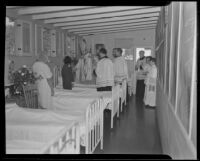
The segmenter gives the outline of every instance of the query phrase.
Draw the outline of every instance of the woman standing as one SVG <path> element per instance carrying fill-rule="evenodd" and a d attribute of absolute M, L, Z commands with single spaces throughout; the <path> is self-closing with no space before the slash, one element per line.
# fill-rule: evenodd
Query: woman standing
<path fill-rule="evenodd" d="M 107 52 L 105 48 L 101 48 L 99 51 L 99 55 L 100 59 L 97 64 L 96 73 L 97 77 L 96 82 L 97 87 L 97 91 L 111 91 L 112 89 L 113 84 L 114 86 L 114 70 L 112 61 L 107 57 Z"/>
<path fill-rule="evenodd" d="M 53 87 L 51 85 L 50 80 L 51 82 L 52 73 L 48 65 L 46 64 L 48 60 L 47 61 L 47 56 L 42 54 L 43 55 L 40 55 L 38 60 L 34 63 L 32 68 L 35 76 L 37 78 L 36 85 L 37 83 L 38 93 L 38 99 L 40 106 L 42 106 L 44 108 L 51 109 L 52 107 L 52 102 L 51 95 L 53 95 L 52 90 Z"/>
<path fill-rule="evenodd" d="M 64 59 L 64 64 L 61 72 L 63 84 L 63 89 L 67 89 L 71 90 L 72 88 L 72 82 L 74 81 L 73 76 L 72 68 L 71 63 L 71 58 L 68 56 L 67 55 Z"/>

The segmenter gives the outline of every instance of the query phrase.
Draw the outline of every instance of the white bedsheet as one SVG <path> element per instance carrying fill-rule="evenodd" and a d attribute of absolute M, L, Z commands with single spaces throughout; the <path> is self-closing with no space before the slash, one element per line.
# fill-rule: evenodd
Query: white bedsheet
<path fill-rule="evenodd" d="M 30 141 L 43 142 L 47 142 L 51 140 L 57 136 L 61 131 L 69 129 L 74 123 L 74 121 L 71 121 L 66 119 L 60 115 L 48 110 L 32 109 L 25 109 L 18 107 L 12 107 L 14 108 L 6 109 L 6 140 L 21 140 Z"/>
<path fill-rule="evenodd" d="M 72 99 L 80 99 L 80 102 L 85 101 L 82 99 L 90 99 L 88 98 L 94 99 L 103 98 L 104 105 L 104 109 L 106 108 L 110 108 L 110 106 L 106 106 L 111 103 L 112 99 L 112 93 L 111 91 L 107 91 L 97 92 L 95 89 L 94 91 L 83 88 L 79 88 L 81 89 L 66 90 L 62 89 L 55 89 L 55 97 L 56 97 L 63 98 L 61 96 L 65 96 L 68 98 L 64 98 L 62 99 L 69 100 L 65 102 L 69 103 L 71 101 L 75 101 Z M 56 104 L 55 106 L 57 106 Z M 63 105 L 64 107 L 64 104 Z"/>
<path fill-rule="evenodd" d="M 45 143 L 43 142 L 28 141 L 20 140 L 6 140 L 6 154 L 39 154 L 43 152 L 40 150 L 44 149 L 42 148 L 45 147 Z"/>

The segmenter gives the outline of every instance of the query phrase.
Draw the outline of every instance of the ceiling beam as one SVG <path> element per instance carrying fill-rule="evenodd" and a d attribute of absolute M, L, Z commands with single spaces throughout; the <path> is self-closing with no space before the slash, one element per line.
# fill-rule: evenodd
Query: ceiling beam
<path fill-rule="evenodd" d="M 41 19 L 56 18 L 61 17 L 78 16 L 89 15 L 103 13 L 111 12 L 122 11 L 132 10 L 139 11 L 136 9 L 140 9 L 145 7 L 131 6 L 127 6 L 117 7 L 113 6 L 111 7 L 103 7 L 87 9 L 83 10 L 71 11 L 60 12 L 54 13 L 43 14 L 35 15 L 32 16 L 33 19 Z"/>
<path fill-rule="evenodd" d="M 136 23 L 124 24 L 120 24 L 114 25 L 104 26 L 94 27 L 80 28 L 75 29 L 71 28 L 72 29 L 64 27 L 61 29 L 66 29 L 73 32 L 74 31 L 81 31 L 79 30 L 84 31 L 84 30 L 88 31 L 86 30 L 101 29 L 107 29 L 111 28 L 112 30 L 112 28 L 123 27 L 138 26 L 139 25 L 154 24 L 156 25 L 157 23 L 157 21 L 152 21 L 148 22 L 142 22 L 138 23 L 134 24 Z"/>
<path fill-rule="evenodd" d="M 6 6 L 6 9 L 14 9 L 19 7 L 21 6 Z"/>
<path fill-rule="evenodd" d="M 136 20 L 140 21 L 141 19 L 150 18 L 158 18 L 159 14 L 160 13 L 150 13 L 152 14 L 147 14 L 135 15 L 131 15 L 119 17 L 108 18 L 100 19 L 96 19 L 88 20 L 80 21 L 70 22 L 58 23 L 54 22 L 57 23 L 53 25 L 56 26 L 65 26 L 65 25 L 69 26 L 74 25 L 72 26 L 77 25 L 92 24 L 103 23 L 108 22 L 123 21 L 127 20 L 131 20 L 135 19 L 136 22 Z"/>
<path fill-rule="evenodd" d="M 81 31 L 82 30 L 78 31 L 70 31 L 68 32 L 81 33 L 85 33 L 94 32 L 98 32 L 105 31 L 103 32 L 108 31 L 114 31 L 124 29 L 124 30 L 129 29 L 137 28 L 152 27 L 153 26 L 154 27 L 157 25 L 153 24 L 149 24 L 149 25 L 136 26 L 122 27 L 117 28 L 103 29 L 97 29 L 93 30 Z"/>
<path fill-rule="evenodd" d="M 90 20 L 92 21 L 90 22 L 94 23 L 96 22 L 92 22 L 93 21 L 101 22 L 105 20 L 106 21 L 112 20 L 113 17 L 117 17 L 118 16 L 122 18 L 124 16 L 132 16 L 133 18 L 137 18 L 148 17 L 157 16 L 159 15 L 160 7 L 151 7 L 153 8 L 140 9 L 136 14 L 135 10 L 128 11 L 124 12 L 123 11 L 114 13 L 106 13 L 94 15 L 88 15 L 76 17 L 67 17 L 67 16 L 64 18 L 57 18 L 46 20 L 44 20 L 44 23 L 52 23 L 65 22 L 76 23 L 74 24 L 84 23 L 85 20 Z"/>
<path fill-rule="evenodd" d="M 153 17 L 151 18 L 137 19 L 133 19 L 129 20 L 119 21 L 117 20 L 113 22 L 112 20 L 112 22 L 100 23 L 91 24 L 87 24 L 87 23 L 86 21 L 84 25 L 68 25 L 63 27 L 63 28 L 65 27 L 65 29 L 71 28 L 70 27 L 74 29 L 77 28 L 93 27 L 102 26 L 114 25 L 125 24 L 135 23 L 142 22 L 157 21 L 158 19 L 158 17 Z M 53 25 L 56 27 L 60 27 L 60 25 L 55 25 L 57 24 Z"/>
<path fill-rule="evenodd" d="M 66 11 L 70 10 L 79 9 L 92 8 L 92 6 L 54 6 L 48 7 L 50 6 L 47 6 L 43 7 L 28 7 L 18 10 L 18 13 L 19 15 L 30 14 L 42 13 L 49 12 L 61 11 L 65 10 Z M 93 7 L 94 9 L 94 6 Z"/>
<path fill-rule="evenodd" d="M 126 32 L 135 31 L 142 30 L 146 30 L 155 29 L 155 27 L 147 27 L 143 28 L 137 28 L 124 30 L 120 30 L 105 32 L 97 32 L 85 33 L 81 33 L 77 35 L 84 36 L 90 35 L 103 34 L 109 34 L 113 33 Z"/>

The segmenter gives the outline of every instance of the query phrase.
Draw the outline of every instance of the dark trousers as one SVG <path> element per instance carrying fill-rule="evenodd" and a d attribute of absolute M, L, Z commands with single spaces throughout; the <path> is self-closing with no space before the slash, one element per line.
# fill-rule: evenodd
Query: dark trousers
<path fill-rule="evenodd" d="M 97 88 L 97 91 L 112 91 L 112 86 L 108 86 L 104 87 L 101 87 Z"/>
<path fill-rule="evenodd" d="M 136 93 L 136 97 L 140 99 L 143 99 L 144 97 L 145 87 L 144 80 L 137 80 Z"/>

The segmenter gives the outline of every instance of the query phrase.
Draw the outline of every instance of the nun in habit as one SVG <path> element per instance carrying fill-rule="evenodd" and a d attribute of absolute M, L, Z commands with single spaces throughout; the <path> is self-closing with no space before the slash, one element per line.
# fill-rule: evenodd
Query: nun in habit
<path fill-rule="evenodd" d="M 51 109 L 52 107 L 52 100 L 51 96 L 53 93 L 52 94 L 51 84 L 50 82 L 52 77 L 52 73 L 47 63 L 48 60 L 46 55 L 41 54 L 39 57 L 39 59 L 34 63 L 32 67 L 33 71 L 34 74 L 37 80 L 36 82 L 38 90 L 38 100 L 41 107 L 44 108 Z"/>
<path fill-rule="evenodd" d="M 72 90 L 73 75 L 72 68 L 71 64 L 72 62 L 71 58 L 68 56 L 67 55 L 64 59 L 64 65 L 61 72 L 62 76 L 63 84 L 63 89 L 67 89 Z"/>

